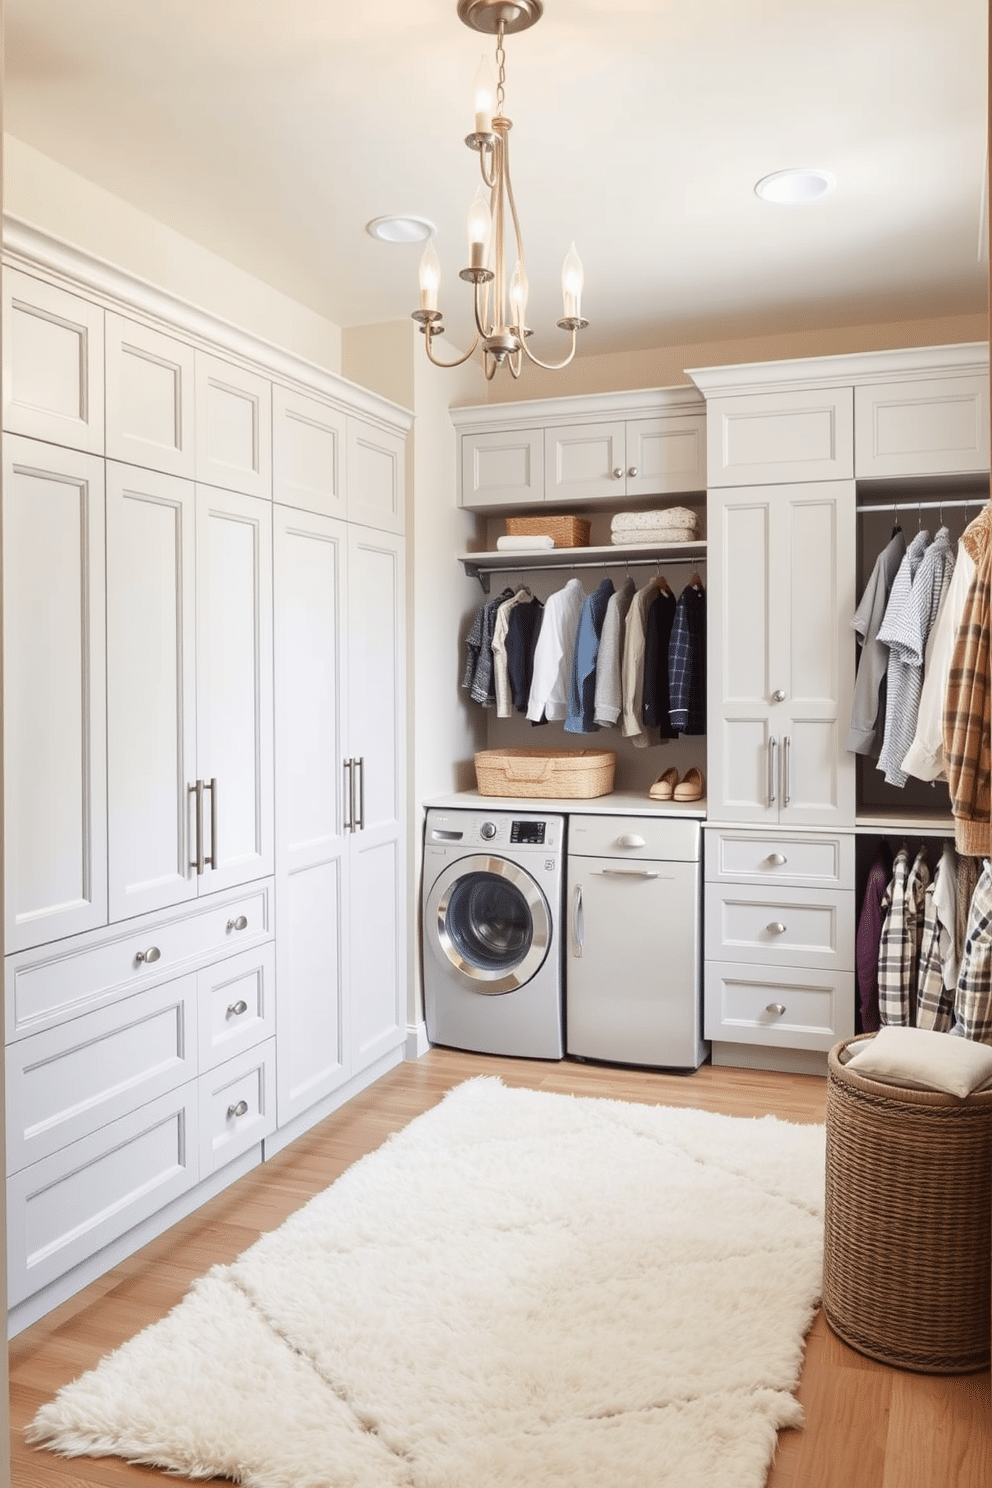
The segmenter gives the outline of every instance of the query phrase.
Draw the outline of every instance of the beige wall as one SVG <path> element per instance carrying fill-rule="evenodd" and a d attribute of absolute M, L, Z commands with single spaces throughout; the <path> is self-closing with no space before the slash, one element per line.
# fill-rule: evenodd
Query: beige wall
<path fill-rule="evenodd" d="M 248 331 L 335 373 L 340 372 L 341 348 L 340 327 L 255 278 L 186 237 L 11 136 L 4 135 L 4 211 Z"/>
<path fill-rule="evenodd" d="M 984 314 L 943 318 L 840 328 L 812 329 L 743 340 L 677 344 L 644 351 L 619 351 L 603 355 L 583 357 L 580 352 L 570 366 L 555 374 L 527 365 L 518 381 L 500 374 L 485 387 L 485 395 L 472 402 L 496 402 L 679 385 L 690 382 L 684 369 L 776 360 L 986 340 L 989 326 Z"/>

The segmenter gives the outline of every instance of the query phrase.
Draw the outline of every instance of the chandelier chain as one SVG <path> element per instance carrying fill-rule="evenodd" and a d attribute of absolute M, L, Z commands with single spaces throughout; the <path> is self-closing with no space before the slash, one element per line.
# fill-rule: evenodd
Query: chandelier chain
<path fill-rule="evenodd" d="M 504 22 L 500 21 L 498 29 L 496 53 L 496 59 L 498 67 L 498 79 L 496 99 L 497 105 L 497 112 L 500 116 L 503 112 L 505 91 L 505 58 L 504 35 Z"/>

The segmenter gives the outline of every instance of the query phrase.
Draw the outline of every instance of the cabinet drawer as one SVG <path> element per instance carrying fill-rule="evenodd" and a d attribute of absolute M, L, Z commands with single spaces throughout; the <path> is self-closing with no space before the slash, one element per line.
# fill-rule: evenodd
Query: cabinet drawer
<path fill-rule="evenodd" d="M 709 487 L 851 479 L 854 474 L 853 388 L 803 390 L 710 398 L 707 405 L 707 466 Z"/>
<path fill-rule="evenodd" d="M 807 885 L 854 890 L 854 835 L 772 836 L 730 831 L 706 831 L 705 874 L 707 881 L 726 881 Z"/>
<path fill-rule="evenodd" d="M 987 376 L 976 375 L 857 387 L 855 391 L 856 474 L 860 478 L 883 478 L 904 475 L 916 476 L 989 471 L 989 392 Z"/>
<path fill-rule="evenodd" d="M 7 1111 L 7 1168 L 8 1174 L 99 1128 L 197 1075 L 195 1028 L 196 980 L 189 974 L 13 1043 L 6 1051 Z"/>
<path fill-rule="evenodd" d="M 198 1177 L 198 1082 L 193 1080 L 8 1178 L 8 1304 L 14 1305 L 73 1268 L 196 1184 Z"/>
<path fill-rule="evenodd" d="M 710 883 L 705 890 L 705 940 L 707 960 L 727 959 L 784 965 L 854 970 L 854 896 L 851 892 L 826 890 L 806 891 L 776 887 L 773 893 L 748 885 L 732 886 Z"/>
<path fill-rule="evenodd" d="M 805 971 L 792 968 L 758 967 L 743 963 L 707 962 L 704 972 L 705 1037 L 712 1040 L 828 1051 L 838 1040 L 854 1035 L 854 972 Z"/>
<path fill-rule="evenodd" d="M 200 1177 L 205 1178 L 259 1142 L 275 1129 L 275 1063 L 274 1040 L 269 1040 L 256 1048 L 220 1066 L 200 1079 Z"/>
<path fill-rule="evenodd" d="M 199 1032 L 199 1069 L 204 1072 L 260 1043 L 275 1033 L 275 947 L 272 941 L 212 964 L 197 973 Z"/>
<path fill-rule="evenodd" d="M 615 856 L 621 858 L 695 862 L 701 856 L 701 823 L 693 818 L 584 815 L 569 813 L 568 848 L 570 854 L 586 856 Z"/>
<path fill-rule="evenodd" d="M 8 1042 L 133 990 L 169 979 L 180 970 L 193 969 L 190 962 L 205 961 L 272 936 L 271 880 L 262 880 L 240 891 L 200 901 L 177 912 L 138 918 L 114 929 L 73 937 L 42 949 L 6 958 L 7 1030 Z M 153 961 L 147 959 L 153 951 L 159 952 Z"/>

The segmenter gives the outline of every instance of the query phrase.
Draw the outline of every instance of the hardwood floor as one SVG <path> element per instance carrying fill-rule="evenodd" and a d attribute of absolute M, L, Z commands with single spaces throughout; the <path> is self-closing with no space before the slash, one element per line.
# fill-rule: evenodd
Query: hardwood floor
<path fill-rule="evenodd" d="M 499 1075 L 506 1083 L 560 1092 L 702 1108 L 743 1117 L 770 1113 L 793 1121 L 823 1121 L 826 1082 L 817 1078 L 704 1067 L 691 1077 L 624 1071 L 571 1062 L 549 1063 L 490 1058 L 434 1049 L 421 1061 L 402 1065 L 298 1141 L 10 1343 L 12 1481 L 16 1488 L 163 1488 L 173 1478 L 111 1458 L 66 1460 L 24 1446 L 22 1428 L 55 1390 L 180 1300 L 192 1279 L 215 1263 L 228 1261 L 413 1117 L 435 1104 L 449 1087 L 480 1072 Z M 782 1432 L 767 1488 L 987 1488 L 992 1482 L 992 1411 L 989 1372 L 952 1379 L 896 1371 L 859 1356 L 833 1336 L 820 1314 L 811 1330 L 799 1394 L 808 1418 L 804 1430 Z"/>

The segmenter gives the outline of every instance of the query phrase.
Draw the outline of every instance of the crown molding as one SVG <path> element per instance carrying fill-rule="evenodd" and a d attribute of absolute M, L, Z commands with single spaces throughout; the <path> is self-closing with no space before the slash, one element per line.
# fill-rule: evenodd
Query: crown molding
<path fill-rule="evenodd" d="M 785 360 L 685 370 L 706 397 L 744 395 L 757 392 L 780 392 L 864 385 L 966 375 L 989 375 L 989 347 L 987 341 Z"/>
<path fill-rule="evenodd" d="M 451 407 L 450 414 L 453 423 L 461 432 L 484 432 L 492 428 L 509 429 L 542 428 L 575 422 L 587 422 L 591 419 L 621 419 L 684 415 L 705 412 L 704 399 L 693 385 L 680 385 L 674 387 L 579 395 L 468 406 Z"/>
<path fill-rule="evenodd" d="M 5 212 L 3 216 L 3 264 L 30 273 L 40 272 L 70 292 L 82 292 L 108 310 L 139 318 L 165 333 L 181 332 L 185 338 L 205 351 L 225 355 L 254 370 L 311 395 L 318 394 L 344 411 L 361 415 L 391 430 L 406 432 L 413 423 L 413 412 L 320 366 L 91 253 Z"/>

